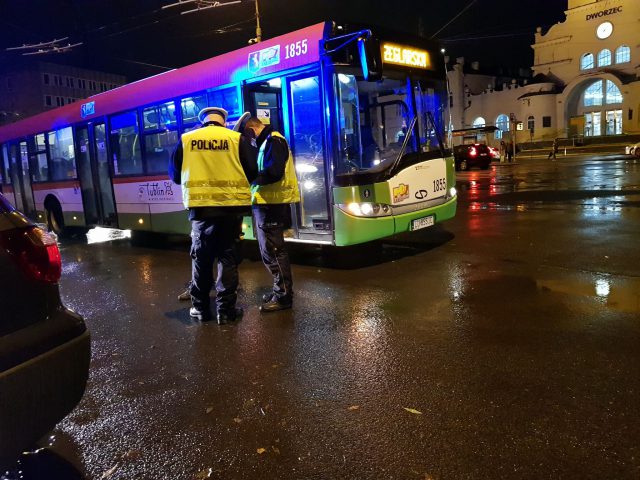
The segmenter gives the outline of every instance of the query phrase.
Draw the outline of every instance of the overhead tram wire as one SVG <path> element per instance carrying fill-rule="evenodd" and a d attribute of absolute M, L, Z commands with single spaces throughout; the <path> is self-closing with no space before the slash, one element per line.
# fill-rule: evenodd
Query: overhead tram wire
<path fill-rule="evenodd" d="M 456 15 L 448 22 L 431 36 L 430 39 L 434 39 L 438 34 L 446 28 L 457 19 L 464 13 L 474 4 L 478 1 L 477 0 L 473 0 L 466 6 Z"/>

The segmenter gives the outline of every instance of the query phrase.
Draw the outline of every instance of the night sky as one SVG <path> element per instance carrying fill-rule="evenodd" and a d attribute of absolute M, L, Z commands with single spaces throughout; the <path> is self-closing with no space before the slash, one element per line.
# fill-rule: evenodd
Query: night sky
<path fill-rule="evenodd" d="M 188 15 L 179 15 L 185 7 L 161 10 L 161 5 L 173 4 L 175 0 L 0 0 L 0 63 L 5 67 L 26 58 L 15 52 L 6 52 L 5 48 L 68 36 L 71 43 L 85 42 L 71 53 L 41 55 L 30 58 L 57 63 L 63 63 L 122 74 L 133 80 L 192 63 L 217 54 L 245 46 L 249 38 L 255 36 L 254 3 L 249 1 Z M 470 4 L 461 16 L 438 34 L 437 38 L 442 41 L 451 57 L 464 56 L 468 61 L 480 60 L 483 65 L 531 66 L 533 54 L 530 46 L 536 26 L 548 27 L 564 19 L 566 0 L 482 0 L 404 1 L 358 0 L 354 1 L 260 0 L 263 38 L 268 38 L 327 19 L 370 24 L 430 37 Z"/>

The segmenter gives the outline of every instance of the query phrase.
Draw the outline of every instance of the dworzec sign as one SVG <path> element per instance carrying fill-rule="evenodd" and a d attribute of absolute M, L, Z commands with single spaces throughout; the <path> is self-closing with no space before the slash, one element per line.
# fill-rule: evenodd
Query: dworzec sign
<path fill-rule="evenodd" d="M 622 13 L 622 6 L 618 6 L 613 8 L 602 10 L 598 12 L 586 15 L 586 19 L 587 21 L 604 17 L 618 13 Z"/>

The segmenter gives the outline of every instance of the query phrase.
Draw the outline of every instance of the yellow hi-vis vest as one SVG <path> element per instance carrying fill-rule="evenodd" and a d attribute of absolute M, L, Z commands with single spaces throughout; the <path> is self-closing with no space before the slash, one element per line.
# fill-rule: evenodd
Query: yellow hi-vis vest
<path fill-rule="evenodd" d="M 251 206 L 251 197 L 250 186 L 241 164 L 239 156 L 239 148 L 240 134 L 221 126 L 207 126 L 189 132 L 182 135 L 183 162 L 181 173 L 181 182 L 183 197 L 183 202 L 186 208 L 220 206 Z"/>
<path fill-rule="evenodd" d="M 300 202 L 300 193 L 291 151 L 289 150 L 288 158 L 286 163 L 284 175 L 280 181 L 266 185 L 251 185 L 252 204 L 278 204 L 295 203 Z M 259 171 L 264 170 L 264 156 L 268 136 L 259 149 L 257 162 Z M 280 133 L 274 131 L 269 135 L 285 139 Z"/>

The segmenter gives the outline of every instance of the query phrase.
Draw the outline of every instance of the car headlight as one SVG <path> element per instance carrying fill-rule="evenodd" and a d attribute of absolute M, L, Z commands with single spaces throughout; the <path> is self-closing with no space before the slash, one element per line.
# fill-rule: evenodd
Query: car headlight
<path fill-rule="evenodd" d="M 373 203 L 367 202 L 357 203 L 359 202 L 352 202 L 347 204 L 338 204 L 337 206 L 343 211 L 348 214 L 359 217 L 379 217 L 388 216 L 392 214 L 390 206 L 386 204 Z"/>

